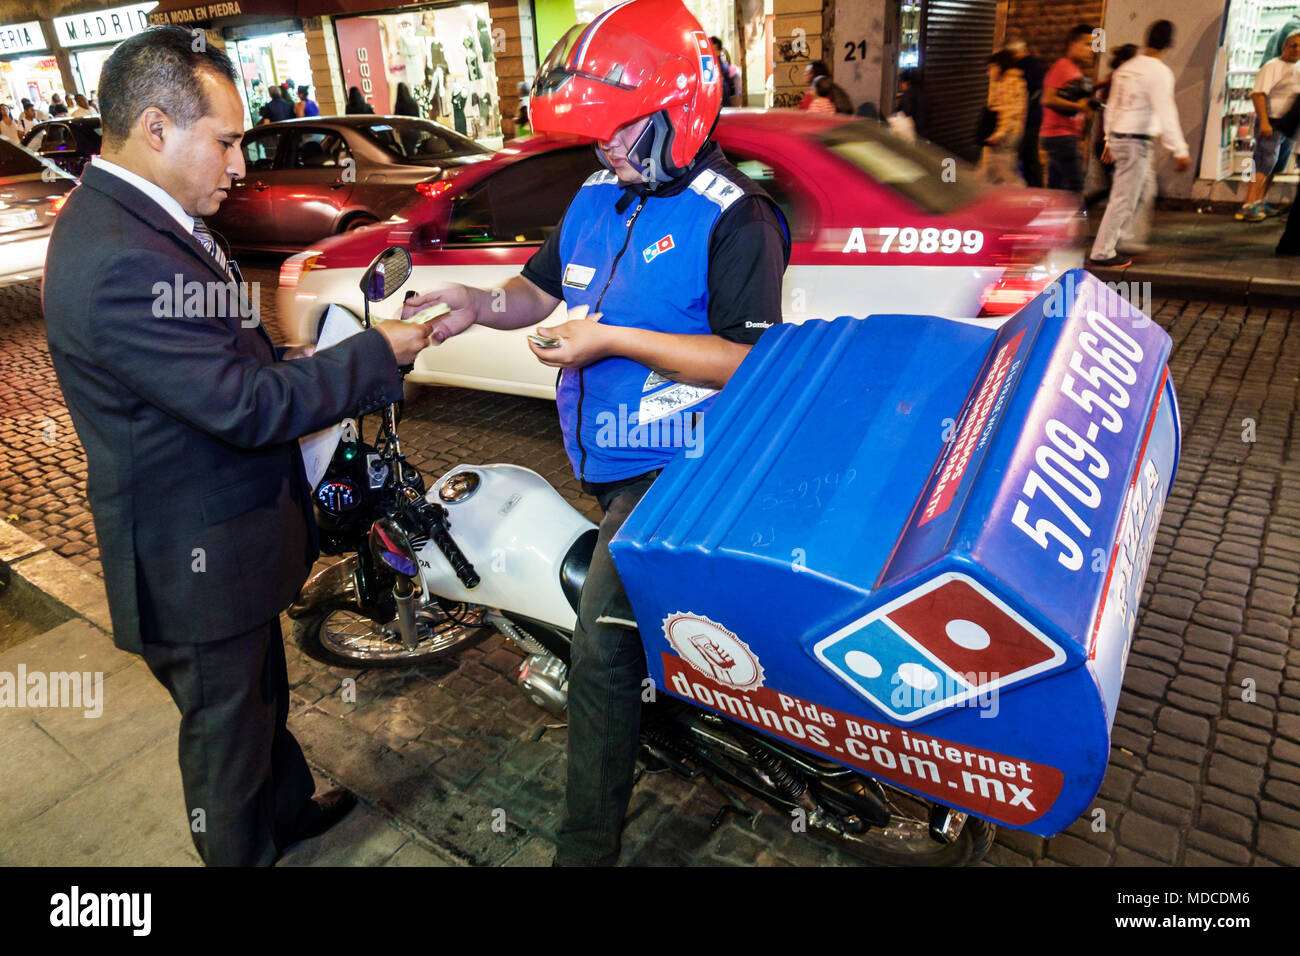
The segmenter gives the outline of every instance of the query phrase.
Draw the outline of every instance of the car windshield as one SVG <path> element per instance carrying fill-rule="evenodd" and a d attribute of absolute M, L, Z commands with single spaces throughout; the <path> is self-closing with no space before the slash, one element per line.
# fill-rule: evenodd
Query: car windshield
<path fill-rule="evenodd" d="M 862 171 L 932 213 L 944 213 L 967 203 L 982 190 L 973 167 L 943 150 L 926 142 L 908 143 L 891 134 L 884 124 L 866 120 L 859 120 L 842 124 L 820 135 L 820 139 L 830 150 Z"/>
<path fill-rule="evenodd" d="M 35 173 L 39 174 L 47 167 L 35 156 L 25 150 L 6 141 L 0 140 L 0 177 L 9 177 Z"/>
<path fill-rule="evenodd" d="M 443 129 L 431 124 L 378 122 L 364 127 L 363 132 L 396 159 L 414 164 L 435 164 L 450 158 L 491 154 L 490 150 L 450 130 Z"/>

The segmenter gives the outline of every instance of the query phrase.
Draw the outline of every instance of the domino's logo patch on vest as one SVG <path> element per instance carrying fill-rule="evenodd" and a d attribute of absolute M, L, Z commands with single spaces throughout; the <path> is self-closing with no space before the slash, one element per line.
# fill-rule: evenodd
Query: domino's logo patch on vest
<path fill-rule="evenodd" d="M 674 248 L 674 243 L 672 235 L 668 234 L 643 250 L 643 257 L 646 263 L 653 261 L 657 256 Z"/>

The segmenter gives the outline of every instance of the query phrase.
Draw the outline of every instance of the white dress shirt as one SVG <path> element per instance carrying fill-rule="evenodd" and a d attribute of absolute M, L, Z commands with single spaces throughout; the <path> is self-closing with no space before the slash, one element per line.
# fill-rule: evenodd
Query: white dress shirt
<path fill-rule="evenodd" d="M 1189 157 L 1189 150 L 1182 133 L 1174 93 L 1174 76 L 1172 70 L 1158 58 L 1139 54 L 1120 66 L 1113 74 L 1105 111 L 1105 132 L 1108 138 L 1116 133 L 1155 136 L 1177 157 Z"/>
<path fill-rule="evenodd" d="M 95 167 L 121 179 L 143 192 L 152 199 L 167 212 L 189 233 L 193 234 L 194 220 L 171 195 L 157 185 L 130 171 L 97 155 L 91 161 Z"/>

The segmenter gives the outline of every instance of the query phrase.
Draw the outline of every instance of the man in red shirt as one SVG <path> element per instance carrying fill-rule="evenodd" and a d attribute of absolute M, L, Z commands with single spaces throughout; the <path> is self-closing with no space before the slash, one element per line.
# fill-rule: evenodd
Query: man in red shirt
<path fill-rule="evenodd" d="M 1083 170 L 1080 145 L 1084 124 L 1091 109 L 1091 83 L 1083 72 L 1093 65 L 1093 28 L 1086 24 L 1077 24 L 1069 33 L 1065 55 L 1052 66 L 1043 79 L 1043 117 L 1039 140 L 1048 157 L 1047 188 L 1081 192 L 1083 187 Z"/>

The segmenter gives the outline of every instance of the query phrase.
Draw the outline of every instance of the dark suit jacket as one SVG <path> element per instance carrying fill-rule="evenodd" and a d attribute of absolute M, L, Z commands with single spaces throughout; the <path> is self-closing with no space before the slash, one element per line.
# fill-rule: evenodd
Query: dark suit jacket
<path fill-rule="evenodd" d="M 88 461 L 88 495 L 99 543 L 116 645 L 138 652 L 143 641 L 204 642 L 243 633 L 276 616 L 295 596 L 318 554 L 311 498 L 296 438 L 402 397 L 394 355 L 379 331 L 369 330 L 308 360 L 280 361 L 263 326 L 208 298 L 207 290 L 228 280 L 200 243 L 147 195 L 91 163 L 60 213 L 50 241 L 42 293 L 49 345 L 55 369 Z M 180 283 L 202 283 L 203 299 L 184 297 L 178 312 L 171 288 Z"/>

